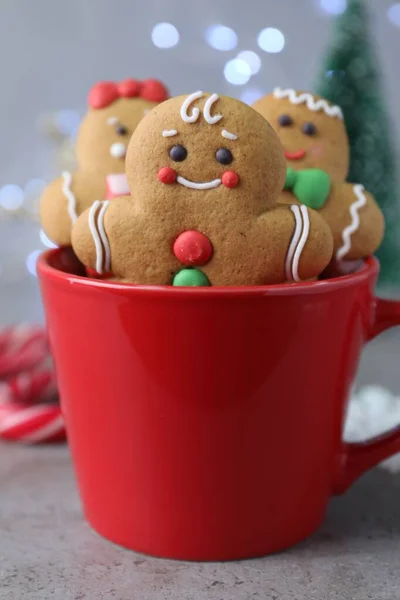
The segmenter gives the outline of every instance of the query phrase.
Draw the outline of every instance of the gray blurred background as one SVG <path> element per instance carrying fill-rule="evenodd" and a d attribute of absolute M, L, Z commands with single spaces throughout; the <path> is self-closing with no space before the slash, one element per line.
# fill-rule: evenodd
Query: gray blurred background
<path fill-rule="evenodd" d="M 73 134 L 85 109 L 87 92 L 97 80 L 154 77 L 162 79 L 174 95 L 200 89 L 223 93 L 251 102 L 277 85 L 306 89 L 311 87 L 322 66 L 324 48 L 329 44 L 333 19 L 345 8 L 346 0 L 205 0 L 201 2 L 174 0 L 67 0 L 0 0 L 0 58 L 2 81 L 0 98 L 2 143 L 0 147 L 0 205 L 18 210 L 2 210 L 0 223 L 0 323 L 43 320 L 35 272 L 35 258 L 46 242 L 39 234 L 39 225 L 31 218 L 41 186 L 58 174 L 60 146 Z M 400 133 L 400 114 L 399 110 L 400 4 L 390 0 L 369 0 L 375 44 L 379 55 L 387 104 L 392 117 L 396 144 Z M 384 368 L 395 368 L 394 344 L 385 360 L 368 379 L 376 380 Z"/>

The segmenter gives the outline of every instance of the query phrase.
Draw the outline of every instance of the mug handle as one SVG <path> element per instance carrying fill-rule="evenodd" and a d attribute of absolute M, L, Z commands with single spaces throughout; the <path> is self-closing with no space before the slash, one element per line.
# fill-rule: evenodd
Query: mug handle
<path fill-rule="evenodd" d="M 400 452 L 400 424 L 385 433 L 365 441 L 350 443 L 344 443 L 340 461 L 338 477 L 334 485 L 333 494 L 339 494 L 345 492 L 352 483 L 365 472 L 396 453 Z M 371 340 L 385 330 L 395 326 L 400 325 L 400 301 L 397 301 L 375 298 L 375 317 L 367 337 L 367 341 Z"/>

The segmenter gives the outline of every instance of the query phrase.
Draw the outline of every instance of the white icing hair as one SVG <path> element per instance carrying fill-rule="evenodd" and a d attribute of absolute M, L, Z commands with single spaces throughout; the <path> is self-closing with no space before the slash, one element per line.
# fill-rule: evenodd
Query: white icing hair
<path fill-rule="evenodd" d="M 278 87 L 273 90 L 273 96 L 279 99 L 286 98 L 290 101 L 289 102 L 296 105 L 305 103 L 309 110 L 316 112 L 322 110 L 327 116 L 336 117 L 343 120 L 343 114 L 341 108 L 336 105 L 331 105 L 324 99 L 315 99 L 311 93 L 299 93 L 292 89 L 283 89 Z"/>
<path fill-rule="evenodd" d="M 180 111 L 180 115 L 183 121 L 189 123 L 193 123 L 197 121 L 200 115 L 200 111 L 198 107 L 193 108 L 189 115 L 189 109 L 192 103 L 203 96 L 203 91 L 198 91 L 187 96 L 182 104 Z M 211 115 L 211 109 L 215 103 L 219 100 L 219 96 L 217 94 L 213 94 L 206 100 L 203 111 L 203 115 L 206 122 L 211 125 L 215 124 L 223 118 L 222 114 Z"/>

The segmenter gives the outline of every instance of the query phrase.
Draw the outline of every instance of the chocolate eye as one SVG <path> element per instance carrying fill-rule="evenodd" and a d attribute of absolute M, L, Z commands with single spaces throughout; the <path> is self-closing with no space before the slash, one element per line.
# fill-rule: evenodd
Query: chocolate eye
<path fill-rule="evenodd" d="M 293 124 L 293 120 L 291 116 L 287 114 L 283 114 L 278 117 L 278 124 L 281 126 L 289 126 Z"/>
<path fill-rule="evenodd" d="M 312 136 L 316 134 L 317 133 L 317 129 L 315 124 L 311 122 L 307 122 L 303 124 L 302 129 L 303 133 L 307 135 Z"/>
<path fill-rule="evenodd" d="M 217 161 L 221 164 L 226 165 L 230 164 L 233 160 L 233 158 L 232 154 L 229 149 L 225 148 L 219 148 L 216 152 L 215 156 Z"/>
<path fill-rule="evenodd" d="M 187 151 L 185 147 L 182 145 L 175 145 L 170 149 L 169 154 L 171 158 L 171 159 L 177 162 L 180 162 L 186 159 L 187 155 Z"/>
<path fill-rule="evenodd" d="M 128 130 L 125 126 L 121 125 L 116 128 L 116 133 L 119 135 L 123 135 L 121 136 L 127 135 L 128 131 Z"/>

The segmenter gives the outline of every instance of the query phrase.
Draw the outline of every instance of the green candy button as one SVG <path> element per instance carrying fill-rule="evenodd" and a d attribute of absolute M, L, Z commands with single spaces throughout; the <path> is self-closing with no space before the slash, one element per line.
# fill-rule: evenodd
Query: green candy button
<path fill-rule="evenodd" d="M 210 282 L 206 276 L 202 271 L 192 268 L 194 269 L 183 269 L 176 274 L 173 280 L 173 286 L 181 286 L 185 287 L 194 286 L 210 286 Z"/>

